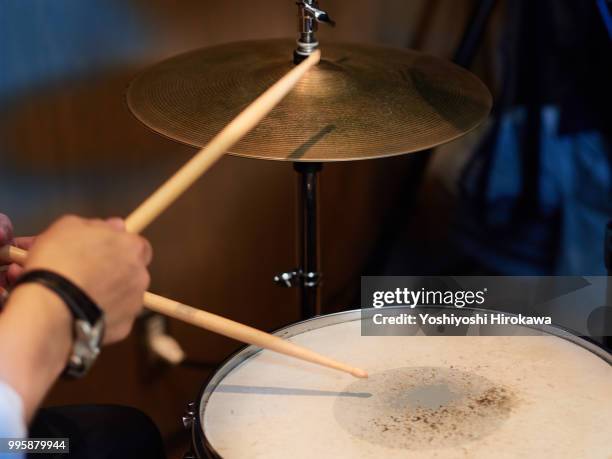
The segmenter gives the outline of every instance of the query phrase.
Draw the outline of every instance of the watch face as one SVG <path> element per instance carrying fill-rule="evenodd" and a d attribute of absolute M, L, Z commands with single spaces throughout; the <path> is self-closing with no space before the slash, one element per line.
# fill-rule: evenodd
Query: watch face
<path fill-rule="evenodd" d="M 67 373 L 73 376 L 81 376 L 85 374 L 93 364 L 99 354 L 104 334 L 104 317 L 102 316 L 92 325 L 85 320 L 79 319 L 75 320 L 74 327 L 75 336 L 74 341 L 73 351 L 68 364 Z"/>

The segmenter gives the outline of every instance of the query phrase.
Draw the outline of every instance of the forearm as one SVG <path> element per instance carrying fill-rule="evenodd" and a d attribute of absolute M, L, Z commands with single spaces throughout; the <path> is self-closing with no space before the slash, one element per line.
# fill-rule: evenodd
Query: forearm
<path fill-rule="evenodd" d="M 36 284 L 24 284 L 13 291 L 0 316 L 0 379 L 14 388 L 23 398 L 26 421 L 29 421 L 49 389 L 65 367 L 70 352 L 72 340 L 72 318 L 68 309 L 57 295 L 44 287 Z"/>

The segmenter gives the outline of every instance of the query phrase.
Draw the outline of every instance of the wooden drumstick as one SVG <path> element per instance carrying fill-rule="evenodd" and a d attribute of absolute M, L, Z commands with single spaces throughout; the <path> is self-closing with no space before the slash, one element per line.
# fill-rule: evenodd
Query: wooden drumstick
<path fill-rule="evenodd" d="M 369 375 L 365 371 L 334 360 L 284 339 L 240 323 L 181 303 L 146 291 L 144 295 L 144 303 L 149 309 L 236 340 L 313 363 L 348 373 L 356 377 L 365 378 Z"/>
<path fill-rule="evenodd" d="M 320 51 L 316 50 L 306 59 L 280 79 L 260 96 L 235 118 L 203 148 L 126 218 L 126 230 L 133 233 L 139 233 L 145 228 L 169 206 L 223 155 L 228 149 L 242 138 L 262 120 L 282 99 L 295 85 L 310 68 L 320 61 Z"/>
<path fill-rule="evenodd" d="M 348 373 L 359 378 L 368 378 L 367 372 L 359 368 L 350 366 L 273 335 L 229 319 L 178 302 L 146 291 L 143 298 L 143 305 L 153 311 L 239 341 L 330 368 Z M 0 261 L 23 264 L 27 257 L 27 251 L 16 247 L 8 245 L 0 248 Z"/>

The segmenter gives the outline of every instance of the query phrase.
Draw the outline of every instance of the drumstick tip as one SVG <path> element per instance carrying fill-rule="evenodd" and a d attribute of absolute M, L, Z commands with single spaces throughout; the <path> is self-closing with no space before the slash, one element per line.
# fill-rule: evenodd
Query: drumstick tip
<path fill-rule="evenodd" d="M 365 370 L 358 368 L 353 368 L 351 372 L 351 373 L 354 377 L 361 378 L 368 378 L 368 374 Z"/>

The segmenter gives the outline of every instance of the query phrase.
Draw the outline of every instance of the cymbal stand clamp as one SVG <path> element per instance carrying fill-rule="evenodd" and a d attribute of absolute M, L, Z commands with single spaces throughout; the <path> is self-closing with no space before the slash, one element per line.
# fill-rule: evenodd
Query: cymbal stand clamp
<path fill-rule="evenodd" d="M 273 281 L 280 286 L 288 288 L 295 287 L 299 285 L 300 279 L 302 275 L 301 271 L 297 269 L 292 270 L 294 271 L 286 271 L 274 276 Z"/>
<path fill-rule="evenodd" d="M 298 64 L 312 53 L 317 48 L 319 44 L 315 34 L 318 29 L 318 23 L 324 23 L 334 27 L 335 23 L 325 11 L 319 9 L 317 0 L 301 0 L 296 3 L 298 7 L 298 27 L 299 37 L 296 42 L 298 47 L 294 50 L 294 63 Z"/>
<path fill-rule="evenodd" d="M 280 286 L 288 288 L 297 287 L 315 288 L 320 286 L 322 274 L 318 272 L 305 272 L 297 268 L 293 270 L 281 273 L 273 277 L 274 282 Z"/>

